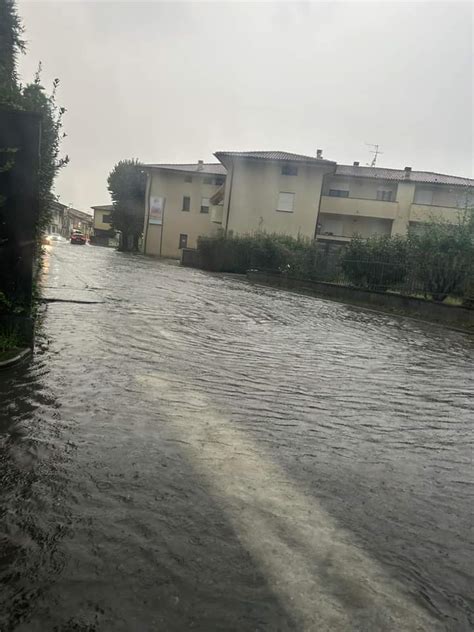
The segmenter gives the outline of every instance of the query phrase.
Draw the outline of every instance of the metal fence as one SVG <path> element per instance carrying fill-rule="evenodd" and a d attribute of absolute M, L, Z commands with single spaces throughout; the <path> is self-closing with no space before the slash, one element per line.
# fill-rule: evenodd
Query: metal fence
<path fill-rule="evenodd" d="M 381 292 L 391 292 L 413 297 L 443 300 L 450 297 L 452 301 L 470 306 L 474 305 L 474 279 L 472 274 L 466 277 L 465 272 L 455 268 L 457 262 L 447 258 L 440 258 L 435 263 L 431 261 L 429 269 L 421 262 L 406 260 L 385 260 L 365 258 L 348 258 L 344 256 L 345 247 L 337 244 L 337 247 L 320 244 L 315 250 L 315 256 L 311 264 L 299 269 L 289 269 L 280 271 L 290 276 Z"/>

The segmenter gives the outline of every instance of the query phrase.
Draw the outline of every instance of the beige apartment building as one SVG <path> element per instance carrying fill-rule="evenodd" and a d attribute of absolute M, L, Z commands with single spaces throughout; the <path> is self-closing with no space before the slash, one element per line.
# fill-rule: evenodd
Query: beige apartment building
<path fill-rule="evenodd" d="M 340 165 L 323 157 L 320 149 L 314 157 L 278 151 L 234 152 L 215 152 L 219 163 L 203 163 L 179 165 L 147 165 L 148 178 L 144 234 L 144 253 L 168 257 L 179 257 L 183 247 L 194 248 L 200 235 L 212 235 L 221 230 L 228 234 L 242 234 L 262 231 L 342 243 L 348 241 L 356 234 L 361 236 L 406 234 L 409 229 L 416 229 L 434 216 L 455 222 L 467 204 L 471 204 L 474 180 L 460 177 L 412 170 L 409 166 L 399 170 L 354 165 Z"/>
<path fill-rule="evenodd" d="M 196 248 L 198 236 L 216 234 L 221 225 L 221 220 L 216 217 L 216 209 L 212 208 L 210 200 L 225 183 L 226 168 L 220 163 L 207 164 L 201 161 L 197 163 L 176 165 L 164 164 L 146 166 L 148 177 L 147 182 L 145 220 L 143 236 L 143 249 L 146 254 L 168 257 L 179 257 L 183 248 Z"/>

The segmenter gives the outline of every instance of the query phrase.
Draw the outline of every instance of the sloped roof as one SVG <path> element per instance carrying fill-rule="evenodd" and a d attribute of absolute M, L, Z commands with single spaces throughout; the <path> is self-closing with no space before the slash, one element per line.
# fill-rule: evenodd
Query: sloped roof
<path fill-rule="evenodd" d="M 214 153 L 214 156 L 219 160 L 224 160 L 227 158 L 243 158 L 252 160 L 256 160 L 296 162 L 316 164 L 336 164 L 335 162 L 321 158 L 317 158 L 313 156 L 304 155 L 288 152 L 276 150 L 277 151 L 219 151 Z"/>
<path fill-rule="evenodd" d="M 200 164 L 196 163 L 178 164 L 150 164 L 144 165 L 145 168 L 154 169 L 161 169 L 190 173 L 212 175 L 226 175 L 227 171 L 225 167 L 220 163 L 202 163 Z"/>
<path fill-rule="evenodd" d="M 111 211 L 113 210 L 113 205 L 111 204 L 107 205 L 100 205 L 92 206 L 90 207 L 94 210 Z"/>
<path fill-rule="evenodd" d="M 409 177 L 406 177 L 406 173 L 404 169 L 394 169 L 378 167 L 374 167 L 347 165 L 337 165 L 335 175 L 339 176 L 371 178 L 384 180 L 401 181 L 409 181 L 417 183 L 436 184 L 441 184 L 457 186 L 474 186 L 474 179 L 431 172 L 417 171 L 413 170 L 409 172 Z"/>

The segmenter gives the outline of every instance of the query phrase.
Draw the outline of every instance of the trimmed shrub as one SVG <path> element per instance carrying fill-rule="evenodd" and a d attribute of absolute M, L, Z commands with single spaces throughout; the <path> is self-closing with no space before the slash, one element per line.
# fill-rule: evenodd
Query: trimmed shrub
<path fill-rule="evenodd" d="M 408 269 L 407 264 L 407 257 L 408 251 L 406 239 L 401 237 L 374 236 L 368 239 L 357 237 L 353 238 L 344 251 L 341 262 L 341 266 L 345 276 L 349 282 L 355 286 L 378 290 L 385 290 L 401 285 L 405 281 Z"/>
<path fill-rule="evenodd" d="M 410 265 L 414 272 L 417 285 L 422 288 L 426 295 L 431 294 L 434 301 L 441 302 L 450 294 L 467 295 L 473 282 L 474 268 L 474 227 L 471 213 L 460 219 L 459 224 L 451 224 L 439 221 L 434 221 L 426 224 L 421 231 L 415 234 L 410 234 L 408 239 L 409 247 Z"/>

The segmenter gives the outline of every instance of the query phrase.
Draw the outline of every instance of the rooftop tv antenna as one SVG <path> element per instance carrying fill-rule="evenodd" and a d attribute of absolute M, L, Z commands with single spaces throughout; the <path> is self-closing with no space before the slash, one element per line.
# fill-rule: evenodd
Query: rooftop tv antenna
<path fill-rule="evenodd" d="M 374 156 L 370 164 L 367 163 L 367 166 L 374 167 L 376 166 L 377 159 L 379 155 L 385 153 L 379 150 L 379 144 L 376 144 L 364 143 L 368 146 L 373 148 L 374 149 L 369 152 L 374 154 Z"/>

